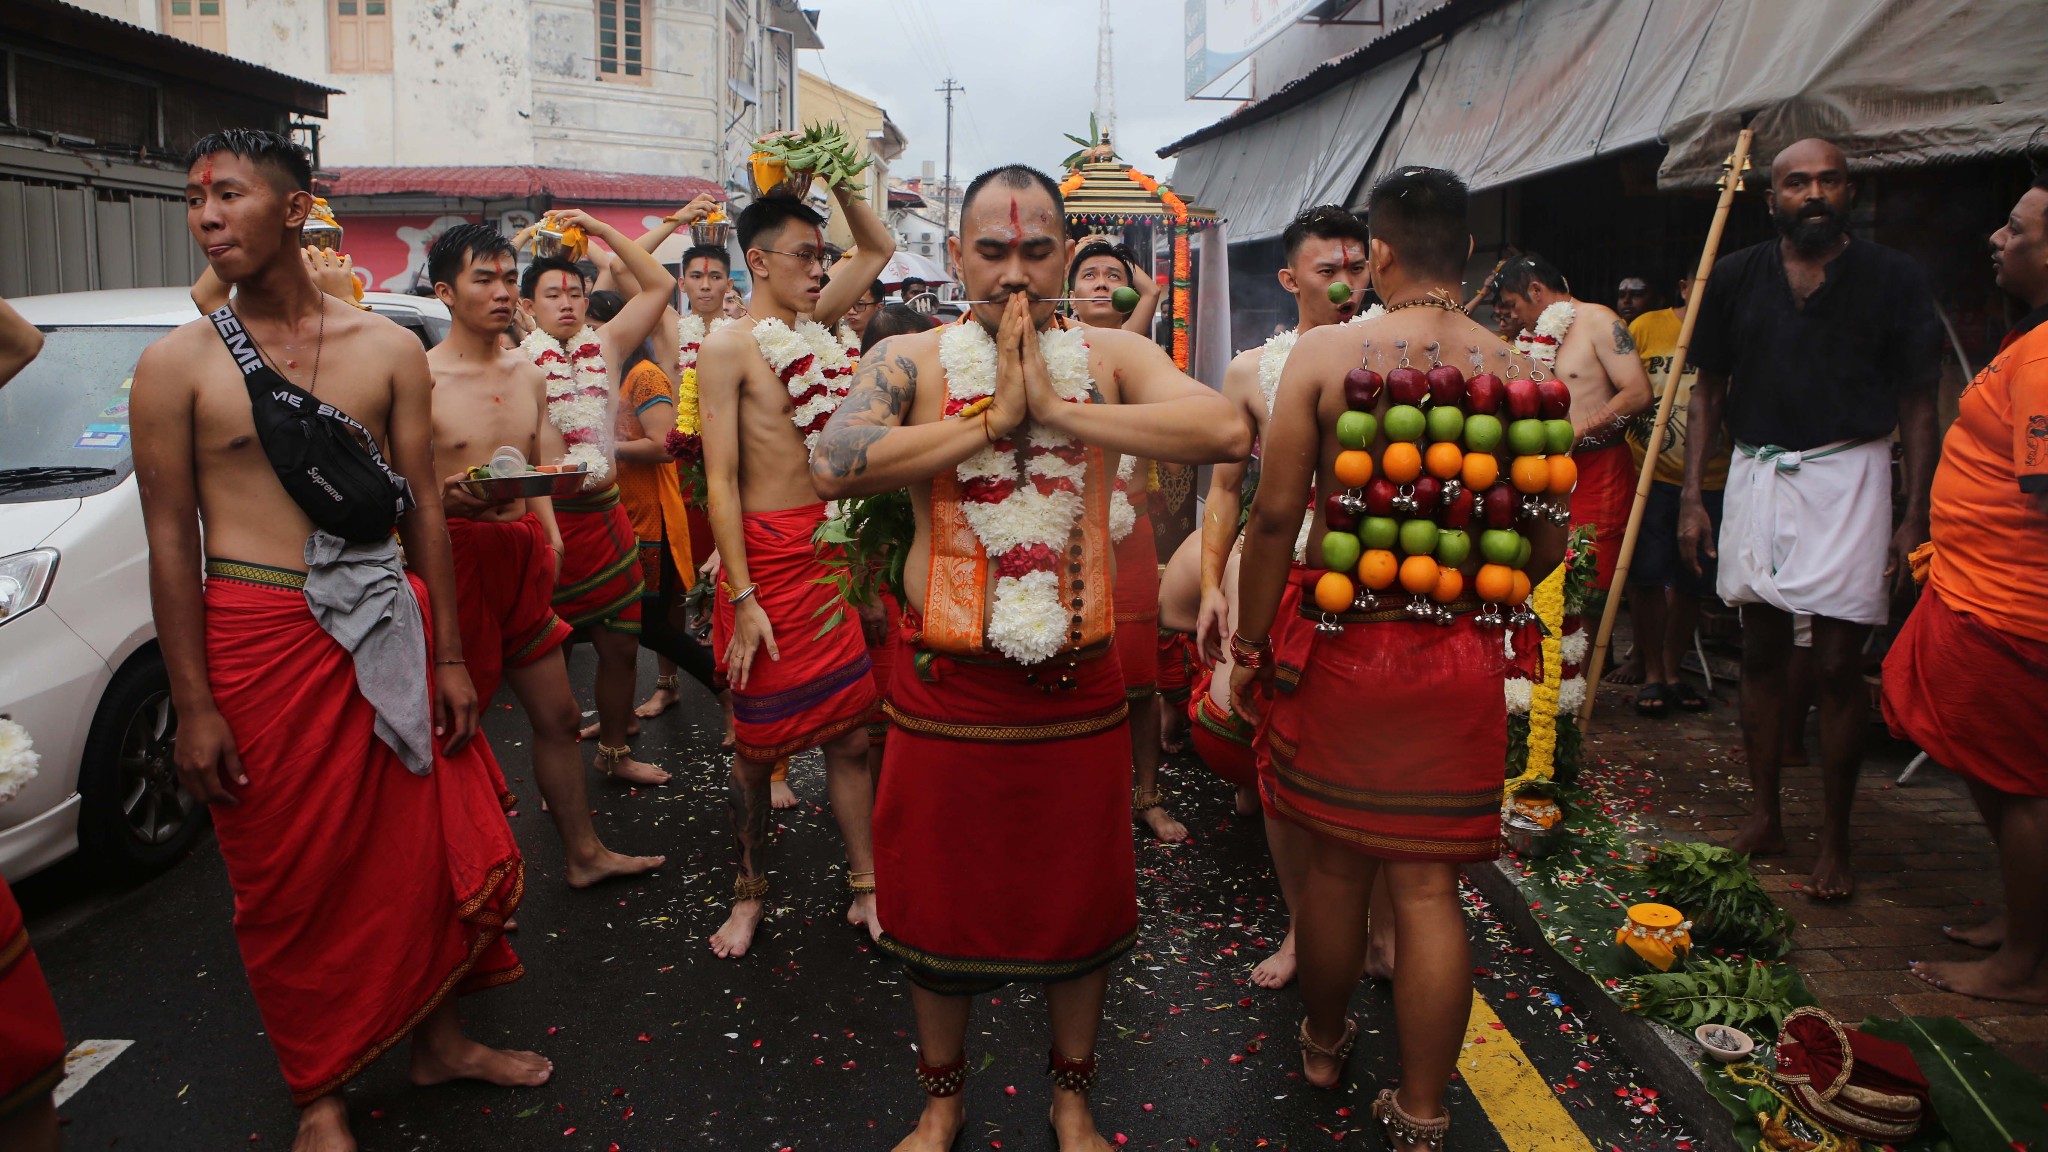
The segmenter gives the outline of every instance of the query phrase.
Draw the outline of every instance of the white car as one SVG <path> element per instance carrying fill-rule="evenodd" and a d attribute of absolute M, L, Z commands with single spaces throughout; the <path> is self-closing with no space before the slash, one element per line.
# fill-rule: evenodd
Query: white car
<path fill-rule="evenodd" d="M 177 722 L 153 624 L 147 579 L 147 547 L 129 445 L 127 406 L 134 365 L 145 346 L 199 315 L 184 288 L 160 288 L 58 294 L 9 301 L 46 338 L 40 357 L 0 391 L 0 716 L 22 724 L 40 755 L 39 773 L 13 801 L 0 806 L 0 875 L 15 881 L 83 848 L 97 865 L 115 873 L 146 874 L 179 860 L 205 825 L 205 812 L 178 785 L 171 757 Z M 448 331 L 448 311 L 435 299 L 368 292 L 365 303 L 435 345 Z"/>

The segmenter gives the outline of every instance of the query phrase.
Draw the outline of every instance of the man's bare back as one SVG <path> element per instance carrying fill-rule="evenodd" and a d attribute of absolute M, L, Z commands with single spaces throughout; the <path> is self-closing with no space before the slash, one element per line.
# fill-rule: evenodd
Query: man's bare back
<path fill-rule="evenodd" d="M 761 352 L 753 334 L 756 321 L 742 320 L 706 337 L 700 355 L 700 372 L 734 364 L 740 365 L 737 470 L 741 508 L 747 512 L 779 511 L 817 503 L 819 498 L 808 474 L 808 450 L 792 419 L 794 408 L 789 392 Z M 707 426 L 713 419 L 730 418 L 707 404 L 702 414 Z"/>
<path fill-rule="evenodd" d="M 208 555 L 293 570 L 303 570 L 306 541 L 316 527 L 280 485 L 257 436 L 243 375 L 211 322 L 203 319 L 182 326 L 144 352 L 136 372 L 137 403 L 144 408 L 189 407 L 192 471 Z M 419 354 L 419 341 L 396 323 L 323 297 L 325 333 L 319 348 L 290 346 L 282 327 L 267 320 L 241 318 L 271 368 L 362 424 L 375 437 L 379 451 L 389 455 L 388 425 L 394 401 L 394 381 L 405 362 Z"/>
<path fill-rule="evenodd" d="M 433 425 L 436 470 L 447 477 L 488 462 L 500 446 L 514 446 L 534 465 L 554 462 L 564 451 L 559 432 L 546 416 L 546 377 L 520 350 L 495 349 L 488 360 L 469 359 L 445 343 L 427 354 L 434 378 Z M 528 501 L 516 500 L 476 512 L 471 518 L 489 523 L 516 520 L 528 512 Z"/>

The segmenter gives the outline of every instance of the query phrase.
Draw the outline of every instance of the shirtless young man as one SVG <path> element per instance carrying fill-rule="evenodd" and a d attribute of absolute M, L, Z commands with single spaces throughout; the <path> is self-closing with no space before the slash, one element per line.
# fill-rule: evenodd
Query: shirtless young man
<path fill-rule="evenodd" d="M 1632 505 L 1637 476 L 1633 454 L 1624 438 L 1629 420 L 1654 403 L 1648 377 L 1626 323 L 1609 308 L 1573 298 L 1563 275 L 1539 255 L 1529 254 L 1508 262 L 1499 279 L 1501 307 L 1524 329 L 1524 348 L 1536 347 L 1539 363 L 1548 354 L 1541 350 L 1539 325 L 1546 310 L 1556 306 L 1571 319 L 1548 373 L 1567 384 L 1572 395 L 1570 418 L 1578 434 L 1573 456 L 1578 468 L 1578 481 L 1572 495 L 1573 527 L 1588 523 L 1595 527 L 1596 589 L 1608 592 Z M 1539 337 L 1536 346 L 1526 341 L 1529 333 Z"/>
<path fill-rule="evenodd" d="M 1274 697 L 1283 588 L 1308 578 L 1288 571 L 1309 493 L 1340 494 L 1337 422 L 1348 409 L 1347 374 L 1363 366 L 1385 374 L 1411 349 L 1443 348 L 1460 367 L 1479 359 L 1496 376 L 1528 375 L 1528 365 L 1461 311 L 1461 274 L 1471 251 L 1465 184 L 1444 170 L 1407 166 L 1381 179 L 1369 193 L 1371 278 L 1389 310 L 1356 326 L 1326 327 L 1302 337 L 1281 376 L 1263 448 L 1264 470 L 1241 561 L 1238 630 L 1231 636 L 1233 699 L 1240 713 L 1266 722 L 1275 769 L 1269 807 L 1312 833 L 1312 863 L 1298 909 L 1302 1076 L 1314 1088 L 1337 1088 L 1358 1029 L 1346 1014 L 1367 956 L 1367 926 L 1359 914 L 1378 875 L 1385 874 L 1401 936 L 1393 982 L 1401 1070 L 1399 1088 L 1382 1090 L 1372 1109 L 1395 1152 L 1428 1152 L 1445 1147 L 1445 1101 L 1472 1004 L 1472 973 L 1464 912 L 1457 894 L 1462 863 L 1497 859 L 1507 730 L 1501 633 L 1483 624 L 1472 588 L 1502 600 L 1494 582 L 1512 576 L 1504 565 L 1480 578 L 1477 550 L 1440 570 L 1431 555 L 1409 555 L 1407 564 L 1426 562 L 1440 619 L 1364 606 L 1320 612 L 1323 629 L 1311 629 L 1297 690 Z M 1544 518 L 1529 530 L 1527 578 L 1539 581 L 1561 561 L 1566 532 Z M 1320 559 L 1329 504 L 1317 504 L 1310 545 Z M 1375 475 L 1384 475 L 1388 437 L 1375 437 Z M 1385 388 L 1373 410 L 1383 416 L 1393 400 Z M 1430 524 L 1424 509 L 1408 522 Z"/>
<path fill-rule="evenodd" d="M 632 758 L 630 742 L 640 629 L 641 587 L 638 542 L 610 474 L 610 461 L 593 451 L 593 477 L 581 495 L 556 500 L 556 516 L 565 548 L 554 604 L 564 619 L 596 648 L 597 758 L 607 774 L 630 784 L 663 784 L 669 774 Z M 526 353 L 567 384 L 582 367 L 581 349 L 589 343 L 587 285 L 578 266 L 557 257 L 534 260 L 521 277 L 520 307 L 535 328 L 521 345 Z M 619 314 L 592 331 L 607 388 L 618 388 L 617 366 L 656 329 L 677 284 L 648 251 L 584 211 L 557 209 L 556 219 L 608 244 L 631 273 L 634 291 Z M 568 424 L 574 405 L 550 404 L 549 416 L 571 442 L 580 437 Z M 595 436 L 610 435 L 608 416 Z"/>
<path fill-rule="evenodd" d="M 1167 811 L 1158 781 L 1162 752 L 1158 649 L 1159 581 L 1157 545 L 1148 511 L 1150 462 L 1129 456 L 1119 464 L 1117 499 L 1130 506 L 1128 526 L 1113 512 L 1112 537 L 1116 547 L 1118 582 L 1115 595 L 1116 643 L 1131 711 L 1130 726 L 1135 774 L 1133 808 L 1157 840 L 1174 844 L 1187 838 L 1187 828 Z M 1110 240 L 1098 238 L 1082 243 L 1072 261 L 1067 282 L 1075 320 L 1089 329 L 1118 329 L 1148 335 L 1159 292 L 1155 279 L 1137 276 L 1126 249 Z M 1114 307 L 1113 293 L 1141 281 L 1151 287 L 1149 309 L 1142 291 L 1138 309 L 1128 318 Z"/>
<path fill-rule="evenodd" d="M 892 724 L 875 818 L 883 949 L 906 963 L 917 1018 L 924 1113 L 898 1152 L 947 1150 L 964 1126 L 965 1045 L 971 996 L 1016 980 L 1044 983 L 1052 1021 L 1052 1123 L 1061 1152 L 1109 1152 L 1088 1106 L 1108 966 L 1133 944 L 1137 923 L 1125 693 L 1112 644 L 1113 580 L 1108 501 L 1119 454 L 1192 465 L 1244 455 L 1251 433 L 1220 396 L 1182 374 L 1151 340 L 1116 330 L 1050 328 L 1071 250 L 1057 185 L 1038 171 L 1015 165 L 985 173 L 968 186 L 951 254 L 976 305 L 960 324 L 881 342 L 866 355 L 858 384 L 816 447 L 810 469 L 821 493 L 837 498 L 910 488 L 917 534 L 905 571 L 907 635 L 889 683 Z M 1021 538 L 982 543 L 981 526 L 1028 525 Z M 1034 499 L 1040 485 L 1011 479 L 1027 473 L 1063 498 Z M 1013 516 L 985 516 L 993 501 Z"/>
<path fill-rule="evenodd" d="M 511 982 L 524 972 L 501 935 L 523 889 L 523 866 L 477 746 L 478 701 L 465 667 L 449 547 L 433 467 L 429 368 L 418 341 L 404 329 L 321 294 L 299 253 L 301 228 L 313 204 L 308 154 L 276 133 L 234 129 L 201 139 L 188 164 L 188 226 L 220 279 L 239 288 L 234 307 L 179 328 L 143 353 L 132 390 L 135 458 L 148 539 L 152 602 L 180 721 L 176 760 L 182 785 L 209 806 L 235 896 L 237 940 L 265 1028 L 301 1113 L 296 1152 L 352 1152 L 340 1086 L 409 1031 L 415 1084 L 470 1077 L 512 1087 L 544 1084 L 553 1066 L 537 1054 L 494 1050 L 463 1037 L 451 994 Z M 290 383 L 316 399 L 315 427 L 340 429 L 346 446 L 320 461 L 369 480 L 361 492 L 315 509 L 348 538 L 320 529 L 271 466 L 253 414 L 252 384 L 277 416 Z M 408 580 L 388 528 L 393 519 L 416 574 Z"/>
<path fill-rule="evenodd" d="M 1225 643 L 1237 589 L 1232 561 L 1250 499 L 1257 490 L 1259 456 L 1280 374 L 1298 338 L 1320 327 L 1351 322 L 1360 312 L 1369 283 L 1366 226 L 1355 214 L 1337 204 L 1305 208 L 1282 233 L 1285 264 L 1276 274 L 1281 285 L 1296 300 L 1297 327 L 1235 357 L 1225 372 L 1222 392 L 1256 435 L 1252 454 L 1214 466 L 1201 533 L 1188 537 L 1169 564 L 1162 590 L 1161 618 L 1166 627 L 1194 631 L 1198 657 L 1211 670 L 1197 678 L 1196 695 L 1210 698 L 1204 721 L 1251 742 L 1250 726 L 1232 713 L 1228 698 L 1230 663 Z M 1269 790 L 1272 761 L 1263 749 L 1253 749 L 1260 784 L 1238 789 L 1237 809 L 1244 814 L 1263 810 L 1269 848 L 1288 909 L 1297 908 L 1309 860 L 1309 833 L 1277 816 L 1260 800 Z M 1288 931 L 1277 951 L 1252 969 L 1253 983 L 1275 990 L 1291 982 L 1297 965 L 1292 911 Z M 1376 928 L 1372 965 L 1377 976 L 1391 971 L 1392 930 L 1383 889 L 1376 891 Z M 1277 627 L 1289 636 L 1308 627 L 1285 615 Z"/>
<path fill-rule="evenodd" d="M 842 187 L 833 188 L 859 249 L 827 281 L 821 218 L 794 198 L 765 197 L 741 212 L 736 231 L 754 281 L 749 317 L 707 336 L 698 363 L 699 404 L 711 525 L 723 567 L 714 620 L 714 650 L 725 663 L 733 694 L 735 753 L 728 798 L 740 855 L 733 910 L 710 942 L 718 956 L 743 956 L 765 912 L 769 777 L 776 760 L 822 745 L 831 802 L 847 851 L 851 922 L 877 932 L 870 822 L 874 787 L 867 769 L 867 722 L 878 697 L 861 628 L 851 611 L 821 634 L 837 598 L 811 540 L 826 511 L 808 476 L 809 445 L 851 382 L 850 363 L 833 327 L 894 254 L 894 238 L 866 202 Z"/>
<path fill-rule="evenodd" d="M 592 824 L 578 734 L 580 718 L 562 651 L 570 630 L 550 604 L 564 552 L 550 500 L 544 497 L 488 504 L 459 487 L 470 467 L 488 463 L 499 446 L 512 446 L 532 464 L 554 463 L 565 453 L 561 433 L 546 416 L 546 378 L 522 351 L 502 349 L 499 338 L 517 303 L 517 254 L 494 228 L 465 223 L 443 233 L 430 247 L 428 269 L 437 296 L 450 310 L 449 334 L 428 355 L 434 382 L 432 406 L 435 458 L 452 538 L 463 636 L 481 699 L 489 702 L 501 680 L 510 684 L 533 728 L 533 772 L 566 850 L 569 885 L 584 888 L 605 879 L 643 873 L 663 864 L 663 856 L 625 857 L 604 847 Z"/>

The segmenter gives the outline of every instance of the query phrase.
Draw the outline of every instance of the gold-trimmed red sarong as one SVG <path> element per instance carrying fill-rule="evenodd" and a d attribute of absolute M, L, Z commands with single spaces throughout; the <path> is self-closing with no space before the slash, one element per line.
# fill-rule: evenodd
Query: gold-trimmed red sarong
<path fill-rule="evenodd" d="M 1047 692 L 1055 674 L 1036 675 L 1011 661 L 936 655 L 907 642 L 898 650 L 888 703 L 892 724 L 873 819 L 882 950 L 901 960 L 914 983 L 942 994 L 971 995 L 1017 981 L 1055 983 L 1085 975 L 1115 960 L 1133 945 L 1137 926 L 1134 849 L 1130 829 L 1131 756 L 1123 681 L 1113 648 L 1101 644 L 1070 668 L 1075 687 Z"/>
<path fill-rule="evenodd" d="M 877 693 L 876 704 L 868 719 L 867 728 L 871 743 L 878 744 L 886 740 L 889 727 L 885 705 L 897 650 L 902 646 L 902 616 L 900 602 L 887 589 L 878 589 L 882 617 L 880 642 L 866 644 Z"/>
<path fill-rule="evenodd" d="M 1141 700 L 1156 694 L 1159 680 L 1158 649 L 1159 578 L 1157 547 L 1142 492 L 1131 497 L 1139 509 L 1133 531 L 1114 547 L 1116 569 L 1113 595 L 1116 649 L 1125 680 L 1126 699 Z"/>
<path fill-rule="evenodd" d="M 1631 509 L 1638 476 L 1634 455 L 1626 441 L 1573 454 L 1577 470 L 1577 483 L 1571 495 L 1571 523 L 1574 528 L 1591 523 L 1595 529 L 1596 587 L 1604 592 L 1610 588 Z"/>
<path fill-rule="evenodd" d="M 637 636 L 641 631 L 641 600 L 644 593 L 640 564 L 639 543 L 615 483 L 600 491 L 553 501 L 553 509 L 565 552 L 553 602 L 557 613 L 579 632 L 594 626 Z"/>
<path fill-rule="evenodd" d="M 0 1122 L 51 1092 L 63 1077 L 66 1046 L 58 1013 L 30 942 L 23 916 L 4 879 L 0 877 Z"/>
<path fill-rule="evenodd" d="M 1255 727 L 1233 712 L 1225 712 L 1218 708 L 1211 696 L 1215 669 L 1204 669 L 1196 679 L 1191 696 L 1186 706 L 1190 721 L 1190 743 L 1197 756 L 1208 769 L 1229 784 L 1242 788 L 1255 787 L 1258 781 L 1257 759 L 1254 754 Z"/>
<path fill-rule="evenodd" d="M 1505 657 L 1500 635 L 1463 615 L 1450 627 L 1406 620 L 1348 624 L 1338 633 L 1309 632 L 1299 683 L 1292 692 L 1275 694 L 1262 736 L 1262 790 L 1270 788 L 1269 811 L 1324 837 L 1377 858 L 1471 863 L 1498 858 L 1507 724 L 1503 683 Z"/>
<path fill-rule="evenodd" d="M 358 689 L 351 655 L 314 622 L 299 573 L 229 561 L 209 561 L 205 589 L 208 674 L 212 692 L 234 739 L 249 784 L 235 788 L 240 803 L 212 809 L 216 835 L 235 895 L 235 931 L 256 1003 L 295 1101 L 302 1106 L 339 1088 L 412 1030 L 449 996 L 513 981 L 524 972 L 501 932 L 523 894 L 523 865 L 476 740 L 453 757 L 437 753 L 431 774 L 416 777 L 374 733 L 374 711 Z M 424 585 L 408 578 L 430 622 Z M 421 691 L 430 691 L 430 666 L 421 670 Z"/>
<path fill-rule="evenodd" d="M 759 762 L 773 762 L 825 743 L 867 722 L 879 698 L 857 613 L 830 580 L 823 554 L 812 540 L 825 515 L 822 501 L 785 510 L 744 513 L 742 519 L 749 579 L 758 585 L 754 597 L 768 616 L 781 656 L 772 660 L 764 647 L 755 656 L 745 688 L 732 688 L 735 746 L 743 757 Z M 721 667 L 735 626 L 736 610 L 722 594 L 715 605 L 713 646 Z"/>

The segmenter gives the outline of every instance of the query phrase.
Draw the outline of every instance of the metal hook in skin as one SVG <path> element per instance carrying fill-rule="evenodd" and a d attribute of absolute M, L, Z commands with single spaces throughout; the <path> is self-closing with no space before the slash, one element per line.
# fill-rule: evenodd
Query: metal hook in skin
<path fill-rule="evenodd" d="M 1410 359 L 1407 353 L 1408 341 L 1404 339 L 1394 341 L 1398 354 L 1398 361 L 1395 367 L 1404 368 L 1411 367 Z"/>
<path fill-rule="evenodd" d="M 1430 358 L 1432 367 L 1442 365 L 1441 354 L 1441 345 L 1439 341 L 1432 340 L 1426 347 L 1425 351 Z"/>

